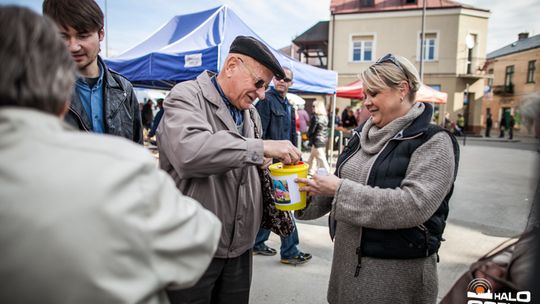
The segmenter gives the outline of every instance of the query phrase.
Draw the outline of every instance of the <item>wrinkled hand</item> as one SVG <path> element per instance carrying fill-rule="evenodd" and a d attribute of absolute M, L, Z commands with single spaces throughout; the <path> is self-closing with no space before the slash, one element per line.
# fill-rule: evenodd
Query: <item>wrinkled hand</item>
<path fill-rule="evenodd" d="M 295 180 L 298 184 L 302 183 L 306 185 L 299 187 L 299 191 L 307 192 L 307 194 L 312 196 L 316 195 L 325 196 L 334 196 L 342 180 L 334 175 L 314 175 L 312 179 L 300 178 Z"/>
<path fill-rule="evenodd" d="M 264 150 L 264 155 L 265 157 L 277 159 L 285 164 L 293 164 L 298 162 L 301 158 L 301 153 L 290 141 L 286 140 L 263 140 Z"/>
<path fill-rule="evenodd" d="M 269 167 L 272 163 L 272 158 L 264 158 L 263 164 L 260 167 L 263 169 L 265 169 Z"/>

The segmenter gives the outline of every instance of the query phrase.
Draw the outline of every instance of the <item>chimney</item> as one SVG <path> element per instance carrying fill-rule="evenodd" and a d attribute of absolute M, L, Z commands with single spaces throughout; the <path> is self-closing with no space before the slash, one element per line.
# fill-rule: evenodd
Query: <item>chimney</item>
<path fill-rule="evenodd" d="M 521 32 L 523 33 L 519 33 L 518 36 L 518 41 L 521 40 L 527 39 L 529 37 L 529 33 L 527 32 Z"/>

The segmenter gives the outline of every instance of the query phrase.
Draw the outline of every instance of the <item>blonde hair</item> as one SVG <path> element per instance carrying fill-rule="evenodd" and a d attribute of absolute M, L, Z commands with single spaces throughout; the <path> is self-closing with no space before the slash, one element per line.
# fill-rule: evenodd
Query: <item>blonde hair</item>
<path fill-rule="evenodd" d="M 324 103 L 325 102 L 319 101 L 314 101 L 313 104 L 314 110 L 313 108 L 313 113 L 316 115 L 322 116 L 326 116 L 327 114 L 326 109 Z"/>
<path fill-rule="evenodd" d="M 411 62 L 405 58 L 400 56 L 393 56 L 397 62 L 394 62 L 390 60 L 376 63 L 372 65 L 367 69 L 362 72 L 359 76 L 363 82 L 363 86 L 366 91 L 380 92 L 381 91 L 388 88 L 399 89 L 402 81 L 406 81 L 409 85 L 409 91 L 408 96 L 409 102 L 414 102 L 416 97 L 416 93 L 419 89 L 421 84 L 417 70 Z"/>

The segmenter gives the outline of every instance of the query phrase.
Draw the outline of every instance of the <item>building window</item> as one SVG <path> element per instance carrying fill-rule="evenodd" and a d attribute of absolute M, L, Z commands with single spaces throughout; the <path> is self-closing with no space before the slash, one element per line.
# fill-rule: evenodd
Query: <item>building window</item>
<path fill-rule="evenodd" d="M 360 0 L 360 6 L 363 7 L 373 7 L 374 5 L 374 0 Z"/>
<path fill-rule="evenodd" d="M 505 75 L 504 90 L 507 93 L 513 93 L 513 82 L 514 66 L 512 65 L 506 67 Z"/>
<path fill-rule="evenodd" d="M 424 41 L 423 46 L 424 44 L 424 61 L 432 61 L 436 60 L 437 54 L 437 34 L 435 33 L 425 33 Z M 418 54 L 417 58 L 420 59 L 420 42 L 422 38 L 420 33 L 418 41 Z"/>
<path fill-rule="evenodd" d="M 489 69 L 488 71 L 488 75 L 491 77 L 487 79 L 487 84 L 491 90 L 492 86 L 493 88 L 493 81 L 494 81 L 493 77 L 494 71 L 493 69 Z"/>
<path fill-rule="evenodd" d="M 404 0 L 405 4 L 417 4 L 417 0 L 405 0 L 405 2 Z"/>
<path fill-rule="evenodd" d="M 527 79 L 527 83 L 534 83 L 535 69 L 535 65 L 536 61 L 534 60 L 532 60 L 528 62 Z"/>
<path fill-rule="evenodd" d="M 358 62 L 373 61 L 373 36 L 354 36 L 352 39 L 352 62 Z"/>

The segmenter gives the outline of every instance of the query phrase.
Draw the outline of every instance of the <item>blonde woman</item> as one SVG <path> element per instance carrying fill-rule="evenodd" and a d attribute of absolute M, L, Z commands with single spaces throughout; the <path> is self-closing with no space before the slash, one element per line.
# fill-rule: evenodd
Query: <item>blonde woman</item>
<path fill-rule="evenodd" d="M 323 101 L 315 101 L 313 104 L 313 110 L 308 131 L 308 138 L 311 145 L 311 153 L 308 162 L 310 169 L 310 174 L 314 175 L 317 168 L 324 168 L 330 174 L 330 168 L 325 156 L 325 149 L 328 138 L 328 118 Z M 317 166 L 313 165 L 316 160 Z"/>
<path fill-rule="evenodd" d="M 388 54 L 360 74 L 367 94 L 365 105 L 371 115 L 362 128 L 353 130 L 353 135 L 338 161 L 336 175 L 321 176 L 316 175 L 311 179 L 297 179 L 307 185 L 300 189 L 313 196 L 306 209 L 296 213 L 298 219 L 314 219 L 330 213 L 330 232 L 335 244 L 328 294 L 328 303 L 367 303 L 392 304 L 396 303 L 427 304 L 436 302 L 438 290 L 437 266 L 438 252 L 442 239 L 459 158 L 459 148 L 453 135 L 442 128 L 431 123 L 433 109 L 431 105 L 414 101 L 420 83 L 418 73 L 413 65 L 406 59 Z"/>

